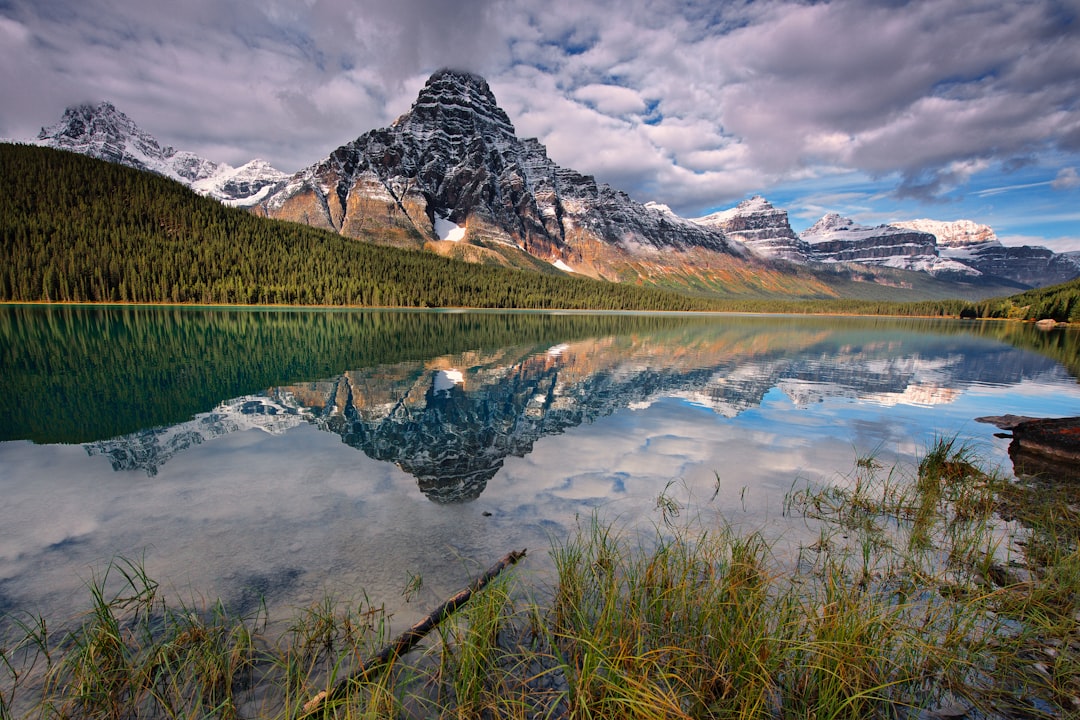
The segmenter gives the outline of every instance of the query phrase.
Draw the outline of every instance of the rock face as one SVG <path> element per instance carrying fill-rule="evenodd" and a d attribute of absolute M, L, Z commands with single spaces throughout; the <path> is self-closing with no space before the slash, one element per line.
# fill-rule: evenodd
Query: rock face
<path fill-rule="evenodd" d="M 938 255 L 936 236 L 927 232 L 887 225 L 868 227 L 830 212 L 800 236 L 810 247 L 812 260 L 827 263 L 849 262 L 871 264 L 940 274 L 948 272 L 973 276 L 980 273 L 964 264 Z"/>
<path fill-rule="evenodd" d="M 186 185 L 198 192 L 229 204 L 244 206 L 256 203 L 275 186 L 289 177 L 261 160 L 254 160 L 238 169 L 160 144 L 153 136 L 143 130 L 110 103 L 103 102 L 96 106 L 86 104 L 68 108 L 59 123 L 41 130 L 35 142 L 40 145 L 74 152 L 162 175 Z"/>
<path fill-rule="evenodd" d="M 776 208 L 761 196 L 755 196 L 740 203 L 734 208 L 694 219 L 696 223 L 721 230 L 729 237 L 738 240 L 757 254 L 767 258 L 776 258 L 805 264 L 810 258 L 810 249 L 791 228 L 786 210 Z"/>
<path fill-rule="evenodd" d="M 1037 287 L 1062 283 L 1080 276 L 1080 264 L 1067 255 L 1055 253 L 1045 247 L 1033 246 L 1010 247 L 1002 245 L 994 232 L 989 226 L 977 224 L 969 220 L 946 222 L 922 219 L 895 223 L 897 227 L 915 229 L 935 235 L 941 256 L 970 266 L 984 275 L 1003 278 L 1025 285 Z"/>
<path fill-rule="evenodd" d="M 647 207 L 586 175 L 555 165 L 537 139 L 519 139 L 511 122 L 482 77 L 445 69 L 431 76 L 410 110 L 387 128 L 373 130 L 334 151 L 328 158 L 294 175 L 287 184 L 260 204 L 268 216 L 309 223 L 350 236 L 386 243 L 429 248 L 451 255 L 519 262 L 523 253 L 567 271 L 614 280 L 642 277 L 695 263 L 707 269 L 745 265 L 748 253 L 718 230 L 699 226 L 656 207 Z"/>

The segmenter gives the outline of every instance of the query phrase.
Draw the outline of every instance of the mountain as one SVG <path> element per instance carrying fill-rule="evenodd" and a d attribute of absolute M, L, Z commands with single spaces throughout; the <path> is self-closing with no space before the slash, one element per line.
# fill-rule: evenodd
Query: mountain
<path fill-rule="evenodd" d="M 232 205 L 247 206 L 258 202 L 276 185 L 285 180 L 289 175 L 273 168 L 263 160 L 253 160 L 239 169 L 160 144 L 157 139 L 137 126 L 131 119 L 107 101 L 96 106 L 85 104 L 67 108 L 59 123 L 41 130 L 34 143 L 53 148 L 71 151 L 165 176 L 188 186 L 200 193 Z"/>
<path fill-rule="evenodd" d="M 830 212 L 800 236 L 791 229 L 786 211 L 776 208 L 761 196 L 754 196 L 733 208 L 697 218 L 693 222 L 720 230 L 761 257 L 811 265 L 822 263 L 840 267 L 850 263 L 920 272 L 939 278 L 983 285 L 1002 283 L 1006 286 L 1042 287 L 1067 281 L 1080 275 L 1080 262 L 1066 254 L 1057 254 L 1043 247 L 1006 247 L 999 242 L 991 227 L 968 220 L 942 221 L 923 219 L 867 227 Z"/>
<path fill-rule="evenodd" d="M 708 227 L 716 228 L 745 245 L 758 255 L 803 263 L 810 259 L 811 251 L 807 245 L 791 228 L 786 211 L 776 208 L 761 196 L 755 196 L 740 203 L 734 208 L 694 219 L 695 223 Z"/>
<path fill-rule="evenodd" d="M 935 236 L 930 233 L 887 225 L 872 227 L 863 226 L 836 213 L 829 213 L 800 235 L 808 245 L 814 261 L 827 263 L 848 262 L 870 264 L 927 272 L 933 274 L 952 273 L 972 276 L 981 274 L 965 264 L 939 256 Z"/>
<path fill-rule="evenodd" d="M 892 226 L 931 233 L 935 236 L 941 256 L 964 264 L 985 275 L 1005 278 L 1032 287 L 1040 287 L 1063 283 L 1080 276 L 1080 263 L 1066 254 L 1058 254 L 1041 246 L 1003 246 L 991 227 L 966 220 L 947 222 L 924 219 L 896 222 Z"/>
<path fill-rule="evenodd" d="M 798 286 L 796 292 L 831 295 L 827 287 L 810 276 L 782 272 L 753 256 L 744 246 L 727 238 L 722 231 L 692 223 L 658 206 L 645 206 L 595 179 L 555 164 L 537 139 L 520 139 L 483 78 L 467 73 L 443 69 L 430 77 L 409 111 L 387 128 L 373 130 L 336 149 L 325 159 L 301 171 L 259 205 L 267 216 L 307 223 L 349 236 L 409 247 L 424 247 L 452 257 L 538 269 L 551 268 L 596 278 L 685 286 L 696 282 L 716 289 L 737 291 L 761 285 L 762 274 L 779 286 Z"/>

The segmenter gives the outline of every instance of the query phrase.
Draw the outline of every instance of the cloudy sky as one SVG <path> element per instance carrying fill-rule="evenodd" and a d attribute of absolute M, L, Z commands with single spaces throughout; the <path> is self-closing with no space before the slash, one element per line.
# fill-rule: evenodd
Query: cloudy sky
<path fill-rule="evenodd" d="M 967 218 L 992 225 L 1004 242 L 1080 250 L 1080 0 L 789 1 L 625 0 L 183 0 L 0 0 L 0 137 L 29 139 L 74 103 L 108 100 L 164 143 L 236 165 L 258 156 L 289 172 L 311 164 L 368 130 L 386 125 L 406 111 L 431 72 L 447 66 L 484 75 L 522 137 L 540 137 L 554 160 L 627 191 L 635 200 L 664 202 L 685 216 L 699 216 L 759 193 L 788 212 L 798 232 L 831 210 L 868 224 L 923 217 L 947 220 Z"/>

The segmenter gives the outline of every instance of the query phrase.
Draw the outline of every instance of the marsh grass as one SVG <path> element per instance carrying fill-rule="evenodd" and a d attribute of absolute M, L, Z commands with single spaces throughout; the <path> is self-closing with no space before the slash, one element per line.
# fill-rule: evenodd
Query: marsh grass
<path fill-rule="evenodd" d="M 783 503 L 785 515 L 805 517 L 819 535 L 792 559 L 774 549 L 762 534 L 709 525 L 668 485 L 657 499 L 652 531 L 629 531 L 595 516 L 581 520 L 577 533 L 553 543 L 551 555 L 559 579 L 550 587 L 535 587 L 515 572 L 501 575 L 429 636 L 424 646 L 375 673 L 348 681 L 344 696 L 320 708 L 320 718 L 885 718 L 954 717 L 987 718 L 1080 716 L 1080 505 L 1075 494 L 1007 481 L 978 467 L 977 451 L 953 438 L 940 438 L 913 468 L 889 467 L 874 455 L 857 458 L 851 473 L 826 484 L 796 483 Z M 249 617 L 232 615 L 220 604 L 170 606 L 137 563 L 118 561 L 89 584 L 91 610 L 71 629 L 58 634 L 41 618 L 8 619 L 10 641 L 1 658 L 0 712 L 4 717 L 183 718 L 297 718 L 314 695 L 335 685 L 392 637 L 388 614 L 365 597 L 357 603 L 325 599 L 297 611 L 285 631 L 274 637 L 264 609 Z M 409 575 L 402 593 L 414 593 L 419 580 Z"/>

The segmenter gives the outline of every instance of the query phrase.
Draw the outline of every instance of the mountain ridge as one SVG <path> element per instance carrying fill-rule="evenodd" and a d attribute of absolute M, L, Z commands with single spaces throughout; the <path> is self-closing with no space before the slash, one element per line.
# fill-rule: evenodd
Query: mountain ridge
<path fill-rule="evenodd" d="M 162 144 L 107 100 L 95 105 L 87 103 L 68 107 L 58 123 L 41 129 L 33 144 L 70 151 L 161 175 L 185 184 L 197 192 L 230 205 L 245 207 L 257 203 L 276 185 L 289 177 L 262 159 L 255 159 L 238 168 Z"/>
<path fill-rule="evenodd" d="M 588 175 L 555 164 L 537 138 L 521 138 L 482 76 L 445 68 L 431 76 L 410 109 L 385 128 L 373 129 L 338 147 L 325 158 L 289 176 L 256 159 L 236 168 L 162 145 L 109 103 L 69 107 L 60 123 L 41 130 L 36 142 L 166 175 L 207 196 L 270 217 L 295 221 L 376 243 L 427 250 L 454 258 L 557 274 L 569 273 L 618 282 L 631 282 L 721 295 L 766 289 L 773 293 L 836 295 L 818 267 L 880 266 L 973 284 L 1043 286 L 1080 276 L 1080 261 L 1039 247 L 1012 248 L 1001 245 L 990 227 L 969 221 L 914 220 L 867 228 L 838 215 L 799 234 L 794 232 L 784 212 L 757 194 L 727 210 L 689 220 L 656 203 L 641 203 Z"/>

